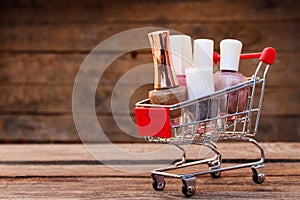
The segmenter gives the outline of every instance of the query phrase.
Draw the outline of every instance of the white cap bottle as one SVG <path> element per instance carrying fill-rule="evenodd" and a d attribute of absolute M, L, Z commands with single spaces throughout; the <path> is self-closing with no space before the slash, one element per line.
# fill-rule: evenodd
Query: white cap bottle
<path fill-rule="evenodd" d="M 192 68 L 186 69 L 186 76 L 188 95 L 189 99 L 196 99 L 210 94 L 214 92 L 213 67 L 213 48 L 214 44 L 213 40 L 205 39 L 198 39 L 194 41 L 194 68 Z"/>
<path fill-rule="evenodd" d="M 185 86 L 186 84 L 185 69 L 192 67 L 192 46 L 191 37 L 187 35 L 171 35 L 170 38 L 170 50 L 171 52 L 174 69 L 178 79 L 179 85 Z"/>
<path fill-rule="evenodd" d="M 220 51 L 221 55 L 220 66 L 220 70 L 224 70 L 237 71 L 235 72 L 239 71 L 239 64 L 240 56 L 242 48 L 242 44 L 240 41 L 232 39 L 225 39 L 220 42 Z"/>
<path fill-rule="evenodd" d="M 213 66 L 213 52 L 214 44 L 213 40 L 207 39 L 196 39 L 198 40 L 194 40 L 194 66 L 200 69 L 207 68 L 211 69 L 211 66 Z"/>
<path fill-rule="evenodd" d="M 238 74 L 240 56 L 242 47 L 242 43 L 240 41 L 232 39 L 225 39 L 220 42 L 220 71 L 214 74 L 214 78 L 215 84 L 215 90 L 221 90 L 238 84 L 247 81 L 246 77 L 239 73 Z M 232 114 L 238 112 L 244 111 L 246 109 L 248 93 L 248 88 L 239 89 L 238 92 L 235 91 L 221 97 L 220 106 L 220 111 L 224 114 Z"/>

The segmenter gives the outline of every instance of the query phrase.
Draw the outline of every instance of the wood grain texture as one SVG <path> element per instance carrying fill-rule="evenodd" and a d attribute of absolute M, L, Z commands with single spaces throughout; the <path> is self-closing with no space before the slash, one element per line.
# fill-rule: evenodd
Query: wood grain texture
<path fill-rule="evenodd" d="M 10 86 L 0 85 L 0 93 L 4 94 L 0 98 L 0 109 L 2 113 L 50 113 L 72 113 L 72 98 L 73 86 L 66 85 L 58 86 L 45 86 L 41 85 L 33 86 Z M 148 91 L 152 89 L 151 84 L 142 90 L 136 90 L 134 86 L 130 85 L 118 85 L 118 90 L 114 90 L 114 87 L 110 85 L 100 85 L 96 92 L 95 103 L 96 111 L 99 113 L 112 113 L 112 95 L 114 95 L 114 102 L 113 106 L 117 113 L 122 114 L 128 113 L 128 109 L 132 113 L 135 103 L 143 99 L 148 98 Z M 263 114 L 268 116 L 273 115 L 277 116 L 290 115 L 298 115 L 300 111 L 297 109 L 300 95 L 298 88 L 267 88 L 264 92 L 264 100 L 262 110 Z M 128 95 L 128 91 L 133 91 L 133 95 Z M 78 92 L 86 92 L 83 90 L 78 90 Z"/>
<path fill-rule="evenodd" d="M 299 0 L 272 1 L 266 0 L 244 1 L 235 0 L 165 1 L 134 0 L 130 1 L 86 0 L 61 0 L 45 1 L 23 0 L 2 0 L 0 6 L 0 143 L 51 142 L 81 142 L 77 133 L 71 113 L 72 89 L 76 74 L 85 57 L 97 44 L 118 33 L 133 28 L 149 26 L 157 26 L 173 29 L 189 35 L 193 38 L 212 38 L 215 42 L 215 50 L 219 51 L 218 42 L 225 38 L 234 38 L 242 40 L 244 45 L 243 52 L 261 51 L 263 47 L 274 46 L 278 53 L 277 60 L 270 70 L 259 129 L 256 139 L 260 141 L 299 141 L 300 137 L 298 101 L 299 103 L 299 72 L 298 61 L 300 45 L 298 40 L 299 30 Z M 0 198 L 7 199 L 68 199 L 185 199 L 181 193 L 181 180 L 166 178 L 167 185 L 164 192 L 157 192 L 152 189 L 149 170 L 166 161 L 169 157 L 151 160 L 145 158 L 136 162 L 130 159 L 120 160 L 107 150 L 112 165 L 108 167 L 97 160 L 80 144 L 67 145 L 50 144 L 46 145 L 2 145 L 0 147 Z M 193 199 L 299 199 L 300 178 L 299 143 L 282 143 L 262 143 L 266 154 L 265 172 L 267 181 L 260 185 L 255 185 L 251 179 L 252 172 L 250 168 L 224 172 L 220 179 L 213 179 L 207 175 L 197 177 L 197 191 Z M 110 108 L 110 96 L 114 86 L 123 75 L 137 65 L 152 62 L 149 50 L 135 51 L 122 56 L 112 63 L 100 82 L 96 97 L 96 107 L 98 119 L 106 134 L 111 140 L 118 143 L 126 141 L 135 142 L 130 144 L 114 144 L 126 152 L 143 153 L 160 149 L 161 145 L 145 143 L 142 139 L 131 137 L 121 131 L 115 123 L 113 117 L 119 117 L 126 124 L 124 112 L 119 112 L 117 116 L 112 116 Z M 258 156 L 250 144 L 238 143 L 218 143 L 217 144 L 223 153 L 224 166 L 250 161 Z M 101 55 L 112 55 L 129 46 L 128 40 L 124 43 L 111 43 L 114 48 L 104 49 L 98 60 L 93 60 L 94 70 L 103 64 Z M 134 102 L 148 95 L 140 88 L 133 95 L 128 106 L 132 109 Z M 192 146 L 187 153 L 189 160 L 197 159 L 201 146 Z M 248 74 L 257 63 L 241 61 L 241 72 Z M 131 84 L 126 82 L 117 96 L 122 101 Z M 89 142 L 104 142 L 103 138 L 92 134 L 86 136 Z M 182 173 L 207 169 L 206 165 L 176 171 Z M 128 169 L 145 170 L 138 173 L 119 171 L 112 167 L 121 167 Z M 133 35 L 136 43 L 140 45 L 148 42 L 147 38 L 140 39 Z M 107 144 L 98 146 L 106 151 Z M 88 127 L 88 131 L 92 132 L 94 127 Z M 137 76 L 137 80 L 144 78 Z"/>
<path fill-rule="evenodd" d="M 0 62 L 0 83 L 12 85 L 17 84 L 40 85 L 73 85 L 78 70 L 84 60 L 89 55 L 80 53 L 54 54 L 44 54 L 40 53 L 34 54 L 19 53 L 21 54 L 7 53 L 3 53 Z M 299 52 L 293 52 L 289 53 L 279 53 L 274 64 L 273 64 L 268 73 L 268 81 L 266 87 L 296 87 L 299 83 L 299 71 L 297 59 L 293 59 L 299 56 Z M 124 74 L 141 65 L 152 63 L 151 51 L 136 51 L 124 55 L 120 57 L 108 66 L 101 80 L 102 83 L 115 84 Z M 242 60 L 240 66 L 240 72 L 247 76 L 251 76 L 254 72 L 258 64 L 258 59 L 252 59 L 250 60 Z M 103 60 L 95 58 L 98 66 L 102 66 Z M 142 74 L 140 77 L 135 77 L 138 79 L 143 78 Z"/>
<path fill-rule="evenodd" d="M 181 190 L 181 180 L 169 178 L 166 178 L 166 187 L 164 191 L 160 192 L 152 190 L 150 172 L 146 171 L 138 173 L 119 171 L 99 163 L 90 163 L 93 159 L 81 145 L 0 145 L 0 187 L 1 189 L 0 198 L 37 198 L 50 199 L 57 198 L 61 199 L 68 198 L 85 199 L 89 198 L 108 199 L 184 199 Z M 253 183 L 251 179 L 252 171 L 248 168 L 223 172 L 221 178 L 217 179 L 213 179 L 208 175 L 198 176 L 196 180 L 197 184 L 197 190 L 192 199 L 197 199 L 201 198 L 208 199 L 279 199 L 283 198 L 288 199 L 297 199 L 300 197 L 299 188 L 300 175 L 299 166 L 299 151 L 292 151 L 292 149 L 299 149 L 299 143 L 262 143 L 269 158 L 291 158 L 291 152 L 294 157 L 289 162 L 283 161 L 274 163 L 270 162 L 265 164 L 266 181 L 260 185 Z M 233 155 L 232 147 L 240 150 L 233 153 L 239 157 L 249 159 L 249 150 L 250 146 L 239 143 L 224 144 L 220 143 L 219 146 L 230 157 L 224 156 L 229 158 Z M 146 149 L 151 150 L 157 149 L 157 145 L 149 144 L 142 149 L 142 145 L 130 144 L 118 144 L 125 149 L 130 149 L 135 152 L 142 152 Z M 190 168 L 177 170 L 177 173 L 188 173 L 192 171 L 198 171 L 208 168 L 204 165 Z M 131 165 L 131 168 L 142 168 L 147 166 L 139 165 Z M 233 163 L 223 163 L 224 166 L 237 164 Z M 23 161 L 31 161 L 29 164 Z M 197 151 L 197 148 L 190 151 Z M 104 144 L 101 148 L 106 148 Z M 24 152 L 22 156 L 19 152 Z"/>
<path fill-rule="evenodd" d="M 162 199 L 185 199 L 181 192 L 181 180 L 168 179 L 168 181 L 165 191 L 161 192 L 157 192 L 152 189 L 150 178 L 105 178 L 101 177 L 99 178 L 33 178 L 1 179 L 1 186 L 2 190 L 1 197 L 22 198 L 73 198 L 84 199 L 88 198 L 107 199 Z M 249 177 L 226 177 L 216 180 L 214 180 L 209 177 L 201 178 L 197 179 L 197 190 L 192 199 L 241 199 L 274 199 L 278 198 L 293 199 L 299 198 L 299 176 L 291 177 L 288 180 L 281 177 L 269 177 L 267 182 L 262 185 L 257 185 L 253 183 Z"/>
<path fill-rule="evenodd" d="M 293 0 L 277 1 L 259 0 L 246 2 L 236 0 L 232 1 L 224 0 L 184 1 L 123 1 L 119 0 L 113 3 L 106 0 L 71 1 L 67 0 L 42 1 L 22 0 L 2 0 L 0 4 L 0 104 L 0 142 L 80 142 L 71 118 L 72 88 L 76 74 L 89 51 L 102 41 L 120 32 L 133 28 L 149 26 L 157 26 L 173 29 L 192 36 L 192 38 L 212 38 L 215 42 L 215 50 L 219 51 L 218 42 L 225 38 L 234 38 L 242 40 L 244 45 L 243 52 L 250 52 L 261 51 L 263 47 L 272 46 L 276 48 L 278 56 L 268 75 L 267 89 L 265 93 L 262 122 L 259 129 L 264 133 L 257 136 L 264 141 L 299 141 L 299 112 L 297 108 L 299 100 L 299 72 L 298 68 L 299 46 L 298 38 L 299 32 L 299 1 Z M 151 53 L 146 48 L 141 51 L 134 51 L 120 57 L 109 66 L 100 82 L 96 97 L 96 108 L 98 116 L 103 116 L 102 123 L 112 139 L 120 142 L 134 140 L 124 134 L 115 125 L 112 119 L 110 106 L 111 102 L 110 96 L 115 85 L 123 75 L 138 65 L 152 62 Z M 104 63 L 103 55 L 113 55 L 128 46 L 129 39 L 123 43 L 111 43 L 114 48 L 104 49 L 99 58 L 92 61 L 94 68 L 91 75 Z M 127 106 L 131 109 L 136 101 L 147 97 L 147 93 L 140 88 L 133 94 Z M 251 75 L 257 63 L 253 61 L 246 62 L 242 61 L 240 69 L 245 75 Z M 115 94 L 119 98 L 117 105 L 124 100 L 126 93 L 131 82 L 123 86 L 121 92 Z M 148 43 L 147 37 L 139 38 L 133 35 L 134 42 L 138 44 Z M 144 76 L 137 76 L 135 81 L 141 81 Z M 120 110 L 118 117 L 122 117 L 125 113 Z M 151 89 L 149 85 L 145 87 L 146 92 Z"/>
<path fill-rule="evenodd" d="M 202 23 L 177 23 L 173 22 L 163 23 L 144 23 L 140 24 L 136 23 L 122 24 L 124 23 L 117 24 L 88 22 L 83 24 L 33 24 L 29 25 L 25 24 L 0 24 L 0 40 L 1 44 L 0 49 L 6 51 L 52 51 L 56 52 L 65 51 L 90 51 L 97 45 L 104 40 L 123 31 L 139 27 L 157 27 L 157 26 L 175 30 L 190 35 L 193 39 L 202 38 L 213 38 L 217 45 L 223 38 L 235 38 L 243 41 L 244 46 L 244 50 L 251 51 L 258 51 L 267 46 L 274 46 L 279 52 L 296 51 L 299 49 L 299 43 L 293 41 L 297 41 L 297 36 L 299 32 L 299 26 L 293 22 L 272 22 L 252 22 L 247 21 L 245 22 L 238 22 Z M 134 34 L 131 40 L 134 40 L 136 45 L 143 46 L 147 42 L 146 38 L 141 38 Z M 116 46 L 112 45 L 116 51 L 122 49 L 127 49 L 128 43 L 120 43 Z M 18 33 L 22 30 L 22 34 Z"/>
<path fill-rule="evenodd" d="M 83 177 L 94 178 L 100 177 L 107 178 L 107 177 L 114 178 L 124 178 L 128 177 L 147 178 L 151 183 L 150 170 L 164 166 L 163 164 L 144 165 L 140 164 L 136 165 L 131 164 L 131 172 L 122 171 L 112 168 L 115 166 L 106 166 L 99 164 L 90 164 L 83 161 L 75 164 L 62 162 L 58 163 L 42 163 L 24 164 L 16 162 L 13 164 L 1 164 L 0 169 L 0 180 L 4 178 L 12 178 L 43 177 L 54 178 L 59 177 L 68 178 L 72 177 L 77 178 L 85 178 Z M 271 176 L 279 176 L 298 177 L 298 181 L 300 177 L 299 163 L 278 163 L 265 163 L 265 173 L 268 178 Z M 251 175 L 252 177 L 251 169 L 247 168 L 231 171 L 223 172 L 223 177 L 231 178 L 231 182 L 240 177 L 246 177 L 249 185 L 252 184 Z M 189 173 L 203 170 L 207 170 L 207 165 L 190 167 L 186 169 L 177 170 L 175 173 Z M 223 167 L 233 166 L 242 163 L 224 163 Z M 208 174 L 198 178 L 202 179 L 203 177 L 208 178 Z M 180 185 L 179 179 L 176 185 Z M 133 169 L 139 172 L 132 172 Z M 149 191 L 153 188 L 148 187 Z M 129 168 L 129 166 L 123 166 L 125 167 Z M 170 179 L 168 179 L 168 185 Z"/>
<path fill-rule="evenodd" d="M 0 163 L 5 164 L 5 162 L 9 162 L 13 164 L 13 162 L 19 162 L 25 164 L 28 162 L 32 162 L 31 164 L 44 162 L 48 163 L 63 162 L 63 161 L 72 163 L 72 161 L 78 163 L 82 162 L 88 164 L 89 161 L 95 161 L 96 159 L 91 155 L 83 144 L 24 144 L 20 145 L 16 144 L 4 144 L 0 146 Z M 293 142 L 260 142 L 265 151 L 266 160 L 300 160 L 300 152 L 297 150 L 300 148 L 300 144 L 296 142 L 292 143 Z M 244 142 L 218 142 L 217 145 L 221 151 L 223 156 L 222 158 L 226 160 L 241 159 L 254 159 L 258 157 L 257 151 L 252 144 Z M 128 152 L 137 153 L 147 153 L 159 150 L 167 145 L 165 144 L 145 143 L 130 143 L 114 144 L 116 147 Z M 191 145 L 187 151 L 187 159 L 199 159 L 199 152 L 202 147 L 198 145 Z M 108 149 L 112 144 L 87 144 L 93 147 Z M 168 159 L 168 155 L 166 154 L 159 159 Z M 173 151 L 180 152 L 175 146 Z M 145 156 L 144 160 L 150 159 Z"/>
<path fill-rule="evenodd" d="M 220 0 L 215 1 L 211 0 L 193 1 L 184 2 L 180 1 L 152 1 L 128 0 L 126 1 L 118 0 L 113 3 L 107 0 L 69 1 L 63 1 L 55 0 L 50 3 L 46 2 L 33 2 L 29 0 L 21 1 L 12 1 L 6 0 L 2 2 L 3 13 L 2 11 L 0 17 L 6 21 L 11 22 L 47 22 L 66 23 L 75 22 L 98 21 L 119 22 L 142 21 L 156 21 L 160 22 L 175 21 L 198 21 L 202 22 L 229 21 L 245 21 L 249 20 L 262 21 L 294 20 L 299 19 L 298 10 L 299 2 L 294 0 L 276 1 L 258 1 L 244 2 L 237 0 L 228 0 L 224 1 Z M 73 13 L 81 13 L 80 17 Z"/>
<path fill-rule="evenodd" d="M 2 142 L 71 142 L 80 142 L 74 123 L 72 116 L 66 115 L 26 115 L 0 115 L 0 129 L 1 133 L 0 137 Z M 299 117 L 261 117 L 259 127 L 259 131 L 256 137 L 259 141 L 269 142 L 267 141 L 299 141 L 300 132 L 299 123 Z M 119 128 L 115 122 L 112 116 L 98 116 L 98 119 L 106 136 L 108 136 L 112 142 L 143 142 L 143 139 L 139 139 L 129 136 L 128 134 L 133 135 L 137 135 L 135 127 L 128 126 L 127 123 L 129 116 L 116 116 L 120 118 L 120 125 L 127 130 L 126 133 Z M 86 138 L 85 140 L 91 142 L 99 142 L 104 141 L 102 137 L 95 133 L 89 130 L 94 127 L 87 127 L 85 134 Z"/>
<path fill-rule="evenodd" d="M 17 177 L 58 177 L 112 177 L 116 178 L 137 177 L 148 177 L 151 169 L 171 164 L 168 153 L 163 154 L 158 158 L 154 158 L 145 154 L 143 160 L 136 160 L 134 154 L 126 161 L 131 165 L 131 170 L 125 171 L 127 165 L 121 157 L 102 158 L 99 163 L 82 145 L 1 145 L 0 178 Z M 297 149 L 299 149 L 299 143 L 261 143 L 265 150 L 267 161 L 265 169 L 266 176 L 300 176 L 299 162 L 300 155 Z M 258 158 L 257 151 L 250 143 L 217 143 L 218 147 L 222 153 L 222 158 L 225 163 L 221 164 L 225 167 L 238 164 L 233 161 L 251 162 L 249 160 Z M 123 150 L 140 154 L 156 151 L 161 149 L 165 145 L 153 144 L 118 144 L 117 147 Z M 247 176 L 251 175 L 249 168 L 245 168 L 229 172 L 224 172 L 224 177 L 230 177 Z M 199 159 L 199 151 L 202 148 L 198 146 L 191 146 L 186 153 L 189 160 Z M 184 173 L 208 169 L 206 164 L 175 170 L 174 173 Z M 107 149 L 111 147 L 107 144 L 98 144 L 96 148 Z M 174 149 L 180 156 L 180 151 Z M 213 156 L 212 153 L 207 156 Z"/>

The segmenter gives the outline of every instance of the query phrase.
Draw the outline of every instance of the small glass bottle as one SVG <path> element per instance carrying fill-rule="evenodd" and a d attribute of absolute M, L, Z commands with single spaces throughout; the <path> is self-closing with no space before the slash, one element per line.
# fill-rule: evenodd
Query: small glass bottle
<path fill-rule="evenodd" d="M 169 105 L 175 104 L 186 100 L 186 87 L 182 86 L 179 86 L 178 80 L 175 72 L 173 67 L 172 58 L 170 50 L 169 31 L 164 30 L 162 31 L 158 31 L 152 32 L 148 34 L 148 38 L 149 38 L 152 51 L 153 58 L 154 64 L 154 90 L 149 92 L 149 99 L 152 104 Z M 174 123 L 180 123 L 181 109 L 176 110 L 170 111 L 170 117 Z"/>
<path fill-rule="evenodd" d="M 170 47 L 172 58 L 172 60 L 174 67 L 175 72 L 180 86 L 186 86 L 186 78 L 185 69 L 192 67 L 192 46 L 191 37 L 187 35 L 171 35 L 170 38 Z"/>
<path fill-rule="evenodd" d="M 190 99 L 196 99 L 212 94 L 214 91 L 213 66 L 213 50 L 214 44 L 213 40 L 207 39 L 198 39 L 194 41 L 194 56 L 193 54 L 194 67 L 192 68 L 186 69 L 186 74 L 188 97 Z M 193 117 L 192 121 L 196 121 L 208 119 L 217 115 L 218 104 L 214 103 L 213 104 L 214 100 L 211 99 L 207 100 L 203 100 L 191 106 L 190 111 Z M 210 130 L 210 123 L 201 123 L 196 126 L 197 133 L 201 133 L 206 132 Z"/>
<path fill-rule="evenodd" d="M 221 56 L 220 65 L 220 71 L 214 74 L 214 85 L 216 91 L 224 89 L 238 84 L 247 81 L 245 76 L 238 72 L 240 56 L 242 47 L 242 43 L 240 41 L 232 39 L 226 39 L 221 41 L 220 46 L 220 52 Z M 235 91 L 221 97 L 220 102 L 220 110 L 221 114 L 232 114 L 238 112 L 244 111 L 246 109 L 248 93 L 248 88 L 244 88 L 237 91 Z"/>

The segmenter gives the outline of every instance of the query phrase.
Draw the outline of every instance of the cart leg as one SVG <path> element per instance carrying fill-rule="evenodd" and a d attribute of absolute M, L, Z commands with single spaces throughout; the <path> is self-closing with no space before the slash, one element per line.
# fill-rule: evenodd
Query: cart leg
<path fill-rule="evenodd" d="M 216 154 L 215 159 L 215 160 L 208 162 L 208 164 L 209 170 L 213 170 L 220 169 L 222 160 L 221 158 L 221 154 L 214 143 L 210 142 L 206 142 L 208 143 L 204 143 L 204 145 L 211 149 Z M 219 178 L 221 175 L 221 171 L 216 171 L 218 172 L 211 172 L 210 175 L 214 178 Z"/>
<path fill-rule="evenodd" d="M 182 179 L 182 184 L 183 182 L 182 188 L 182 192 L 186 197 L 190 197 L 194 195 L 196 190 L 196 178 L 193 176 L 189 175 L 185 175 Z"/>
<path fill-rule="evenodd" d="M 251 167 L 253 174 L 252 178 L 255 183 L 260 184 L 264 182 L 265 180 L 265 176 L 263 172 L 264 167 L 263 163 L 262 165 L 258 165 L 254 166 Z"/>
<path fill-rule="evenodd" d="M 246 137 L 238 137 L 240 138 L 236 138 L 236 140 L 240 140 L 244 141 L 249 142 L 255 145 L 257 149 L 259 149 L 261 155 L 260 156 L 261 158 L 259 162 L 258 166 L 261 165 L 263 166 L 263 163 L 265 159 L 264 151 L 262 147 L 257 141 L 252 138 Z"/>
<path fill-rule="evenodd" d="M 177 144 L 174 144 L 175 146 L 183 152 L 182 159 L 182 160 L 175 163 L 175 166 L 178 166 L 184 164 L 186 161 L 186 153 L 185 149 Z"/>
<path fill-rule="evenodd" d="M 153 188 L 157 191 L 161 191 L 164 190 L 166 184 L 164 178 L 164 176 L 153 174 L 152 175 L 153 182 L 152 184 Z"/>

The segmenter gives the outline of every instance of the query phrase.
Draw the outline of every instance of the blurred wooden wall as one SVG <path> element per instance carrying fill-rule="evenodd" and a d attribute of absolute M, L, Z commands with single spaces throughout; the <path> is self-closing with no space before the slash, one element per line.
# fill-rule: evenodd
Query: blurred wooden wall
<path fill-rule="evenodd" d="M 1 0 L 0 6 L 0 142 L 6 143 L 13 142 L 80 142 L 74 124 L 72 116 L 72 88 L 76 74 L 85 57 L 97 44 L 115 34 L 133 28 L 149 26 L 157 26 L 173 29 L 189 35 L 194 39 L 201 38 L 214 38 L 216 51 L 220 41 L 225 38 L 235 38 L 244 42 L 243 52 L 252 52 L 261 51 L 264 47 L 271 46 L 275 47 L 278 53 L 277 60 L 270 70 L 265 95 L 259 132 L 257 138 L 261 141 L 300 141 L 299 100 L 299 62 L 300 8 L 298 0 L 257 0 L 251 1 L 229 0 L 209 0 L 191 1 L 167 0 L 163 1 L 137 0 L 130 1 L 74 0 L 65 1 L 61 0 L 46 1 L 30 0 Z M 110 95 L 114 85 L 121 75 L 130 69 L 140 64 L 151 62 L 151 52 L 131 52 L 121 57 L 109 67 L 103 91 L 96 93 L 96 105 L 97 113 L 106 133 L 114 142 L 136 141 L 120 131 L 114 123 L 111 113 L 110 104 Z M 256 60 L 241 64 L 242 72 L 248 74 L 252 72 L 257 63 Z M 143 91 L 139 91 L 135 94 L 141 98 L 148 95 Z"/>

